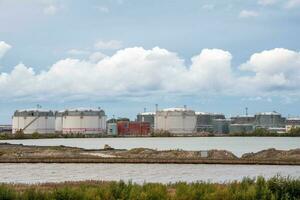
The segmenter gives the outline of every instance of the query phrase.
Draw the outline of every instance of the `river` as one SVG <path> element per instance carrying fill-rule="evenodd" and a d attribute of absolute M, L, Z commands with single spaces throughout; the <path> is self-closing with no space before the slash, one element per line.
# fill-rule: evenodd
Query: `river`
<path fill-rule="evenodd" d="M 255 177 L 260 175 L 269 178 L 276 175 L 289 176 L 295 178 L 300 178 L 300 166 L 286 166 L 242 165 L 213 165 L 177 164 L 0 164 L 0 182 L 29 183 L 56 182 L 90 180 L 115 180 L 117 181 L 122 180 L 127 181 L 131 180 L 136 183 L 151 182 L 156 182 L 165 183 L 183 181 L 189 182 L 202 181 L 218 182 L 221 183 L 236 180 L 240 180 L 244 177 Z"/>
<path fill-rule="evenodd" d="M 267 178 L 277 175 L 288 176 L 296 178 L 300 178 L 300 166 L 282 166 L 250 165 L 204 165 L 182 164 L 178 165 L 174 164 L 0 164 L 0 182 L 29 183 L 54 182 L 88 180 L 131 180 L 138 183 L 149 182 L 158 182 L 165 183 L 183 181 L 191 182 L 200 181 L 223 182 L 236 180 L 240 180 L 244 177 L 255 177 L 261 175 Z M 269 148 L 274 148 L 284 150 L 300 148 L 300 137 L 215 137 L 172 137 L 170 138 L 86 138 L 64 139 L 45 139 L 23 140 L 2 140 L 1 142 L 6 142 L 15 144 L 36 145 L 42 146 L 47 145 L 53 146 L 62 145 L 90 149 L 103 148 L 106 143 L 115 148 L 128 149 L 140 147 L 151 148 L 161 150 L 175 149 L 192 150 L 224 149 L 232 152 L 238 156 L 248 152 L 255 152 Z"/>

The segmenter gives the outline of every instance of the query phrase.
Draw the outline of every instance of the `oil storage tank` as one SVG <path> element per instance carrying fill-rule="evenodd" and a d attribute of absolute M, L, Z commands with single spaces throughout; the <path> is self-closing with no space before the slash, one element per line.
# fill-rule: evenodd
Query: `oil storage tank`
<path fill-rule="evenodd" d="M 214 119 L 213 122 L 213 127 L 214 133 L 221 134 L 228 134 L 229 132 L 229 126 L 231 122 L 231 120 L 229 119 Z"/>
<path fill-rule="evenodd" d="M 195 133 L 196 123 L 196 116 L 195 111 L 186 109 L 187 108 L 167 108 L 169 109 L 165 109 L 156 111 L 155 120 L 155 131 L 167 131 L 173 134 L 178 135 L 184 135 L 191 134 Z"/>
<path fill-rule="evenodd" d="M 12 133 L 16 133 L 17 131 L 21 131 L 25 134 L 29 134 L 38 133 L 43 134 L 50 133 L 54 133 L 55 131 L 55 117 L 53 112 L 48 110 L 34 109 L 28 109 L 24 110 L 19 110 L 15 111 L 13 116 L 12 123 Z"/>
<path fill-rule="evenodd" d="M 254 123 L 256 127 L 267 128 L 285 127 L 285 123 L 286 119 L 281 116 L 281 114 L 274 111 L 275 112 L 264 112 L 255 114 L 255 119 Z"/>
<path fill-rule="evenodd" d="M 199 112 L 195 112 L 196 114 L 197 119 L 196 124 L 196 131 L 199 132 L 213 132 L 213 120 L 216 119 L 225 119 L 225 115 L 224 114 L 216 113 Z"/>
<path fill-rule="evenodd" d="M 61 133 L 63 128 L 63 117 L 64 111 L 56 111 L 55 114 L 55 132 Z"/>
<path fill-rule="evenodd" d="M 72 133 L 91 134 L 101 134 L 106 132 L 106 118 L 107 118 L 104 111 L 100 109 L 90 109 L 81 108 L 77 109 L 73 109 L 67 110 L 63 113 L 63 119 L 62 130 L 64 134 Z"/>

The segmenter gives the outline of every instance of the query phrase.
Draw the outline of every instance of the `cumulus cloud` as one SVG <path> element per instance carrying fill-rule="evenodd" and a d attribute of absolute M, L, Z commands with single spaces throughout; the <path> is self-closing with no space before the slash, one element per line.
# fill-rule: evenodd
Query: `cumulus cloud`
<path fill-rule="evenodd" d="M 82 55 L 89 54 L 89 51 L 85 50 L 75 49 L 69 49 L 71 50 L 67 51 L 68 54 L 73 55 Z"/>
<path fill-rule="evenodd" d="M 9 49 L 11 49 L 11 45 L 10 45 L 3 41 L 0 41 L 0 59 L 4 56 Z"/>
<path fill-rule="evenodd" d="M 94 98 L 126 97 L 169 94 L 184 95 L 207 95 L 211 94 L 249 96 L 262 96 L 267 97 L 276 93 L 286 96 L 290 94 L 300 96 L 300 52 L 284 49 L 273 49 L 253 54 L 248 60 L 236 70 L 247 71 L 246 76 L 235 71 L 231 64 L 232 56 L 230 52 L 219 49 L 204 49 L 191 59 L 191 64 L 187 67 L 185 60 L 181 59 L 176 53 L 157 47 L 148 50 L 141 47 L 121 49 L 111 56 L 104 55 L 100 52 L 95 52 L 87 59 L 82 60 L 69 58 L 59 60 L 46 71 L 37 72 L 21 63 L 10 72 L 0 74 L 0 92 L 6 94 L 4 98 L 29 98 L 34 99 L 42 97 L 46 99 L 71 97 Z"/>
<path fill-rule="evenodd" d="M 110 11 L 108 7 L 104 6 L 96 6 L 96 9 L 101 12 L 104 13 L 109 13 Z"/>
<path fill-rule="evenodd" d="M 300 6 L 300 0 L 288 0 L 286 4 L 286 8 L 291 9 L 291 8 L 295 8 Z"/>
<path fill-rule="evenodd" d="M 116 96 L 121 95 L 138 95 L 155 92 L 170 92 L 185 93 L 188 88 L 191 91 L 198 91 L 209 88 L 212 91 L 216 91 L 223 87 L 227 81 L 222 82 L 222 70 L 226 75 L 230 69 L 230 64 L 231 55 L 227 52 L 215 49 L 210 50 L 206 49 L 192 59 L 192 65 L 188 67 L 184 65 L 184 60 L 180 59 L 177 54 L 161 48 L 156 47 L 150 50 L 146 50 L 140 47 L 134 47 L 120 50 L 111 56 L 105 56 L 96 63 L 88 60 L 83 60 L 67 58 L 57 62 L 47 71 L 36 73 L 33 69 L 22 64 L 18 65 L 9 73 L 2 73 L 0 76 L 0 91 L 15 96 L 30 95 L 34 96 L 45 95 L 63 96 L 74 95 Z M 214 80 L 207 77 L 212 75 L 217 77 L 218 84 L 213 84 Z M 219 76 L 213 70 L 219 70 Z M 211 86 L 204 82 L 209 81 Z M 12 88 L 14 92 L 9 92 Z"/>
<path fill-rule="evenodd" d="M 255 11 L 249 10 L 242 10 L 239 14 L 239 18 L 246 18 L 255 17 L 259 16 L 259 13 Z"/>
<path fill-rule="evenodd" d="M 202 7 L 202 9 L 208 10 L 212 10 L 216 7 L 215 6 L 214 4 L 204 4 Z"/>
<path fill-rule="evenodd" d="M 52 15 L 56 14 L 59 9 L 56 5 L 47 5 L 44 9 L 44 11 L 43 9 L 44 14 L 48 15 Z"/>
<path fill-rule="evenodd" d="M 278 92 L 278 93 L 286 91 L 298 91 L 300 84 L 300 53 L 293 51 L 281 48 L 274 49 L 253 54 L 250 58 L 245 64 L 241 65 L 240 69 L 243 70 L 252 72 L 256 75 L 245 77 L 240 78 L 240 83 L 244 85 L 244 88 L 248 88 L 252 90 L 256 90 L 264 92 Z"/>
<path fill-rule="evenodd" d="M 106 55 L 101 52 L 96 52 L 92 53 L 89 57 L 89 60 L 92 62 L 97 62 L 105 58 L 106 57 L 108 57 Z"/>
<path fill-rule="evenodd" d="M 111 40 L 107 41 L 99 40 L 94 44 L 94 47 L 97 49 L 104 50 L 111 49 L 113 50 L 122 48 L 122 42 L 117 40 Z"/>
<path fill-rule="evenodd" d="M 277 0 L 258 0 L 258 4 L 266 6 L 268 5 L 272 5 L 277 3 L 279 1 Z"/>

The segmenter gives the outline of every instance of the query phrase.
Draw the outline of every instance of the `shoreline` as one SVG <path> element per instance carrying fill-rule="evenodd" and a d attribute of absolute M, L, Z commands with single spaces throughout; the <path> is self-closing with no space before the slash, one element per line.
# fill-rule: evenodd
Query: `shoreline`
<path fill-rule="evenodd" d="M 225 164 L 248 165 L 293 165 L 300 166 L 300 149 L 284 150 L 268 149 L 253 153 L 246 153 L 239 157 L 238 157 L 229 151 L 223 150 L 209 150 L 195 151 L 173 150 L 166 150 L 162 151 L 144 148 L 137 148 L 128 150 L 124 149 L 114 149 L 108 146 L 104 149 L 87 149 L 63 146 L 39 146 L 3 143 L 0 143 L 0 163 L 111 163 L 138 164 Z"/>

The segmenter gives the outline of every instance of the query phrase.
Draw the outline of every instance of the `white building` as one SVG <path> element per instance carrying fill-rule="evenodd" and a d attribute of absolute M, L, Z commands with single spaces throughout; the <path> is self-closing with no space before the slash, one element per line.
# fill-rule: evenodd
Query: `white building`
<path fill-rule="evenodd" d="M 55 131 L 55 120 L 54 113 L 51 111 L 44 110 L 38 109 L 30 109 L 26 110 L 18 110 L 14 113 L 12 121 L 12 133 L 16 133 L 18 131 L 23 131 L 24 134 L 31 134 L 36 132 L 41 134 L 50 133 L 54 133 Z"/>
<path fill-rule="evenodd" d="M 186 109 L 187 108 L 168 108 L 170 109 L 165 109 L 157 111 L 156 110 L 155 121 L 155 130 L 158 131 L 167 131 L 173 134 L 181 135 L 190 134 L 194 133 L 196 130 L 195 131 L 196 125 L 196 116 L 195 111 Z"/>
<path fill-rule="evenodd" d="M 56 112 L 55 113 L 55 132 L 62 132 L 63 126 L 63 117 L 64 111 L 58 111 Z"/>
<path fill-rule="evenodd" d="M 63 114 L 62 119 L 63 117 L 62 126 L 62 132 L 66 134 L 69 133 L 73 133 L 92 134 L 96 134 L 105 133 L 106 131 L 106 118 L 107 118 L 104 111 L 100 109 L 85 109 L 79 108 L 81 109 L 76 109 L 66 110 Z"/>

